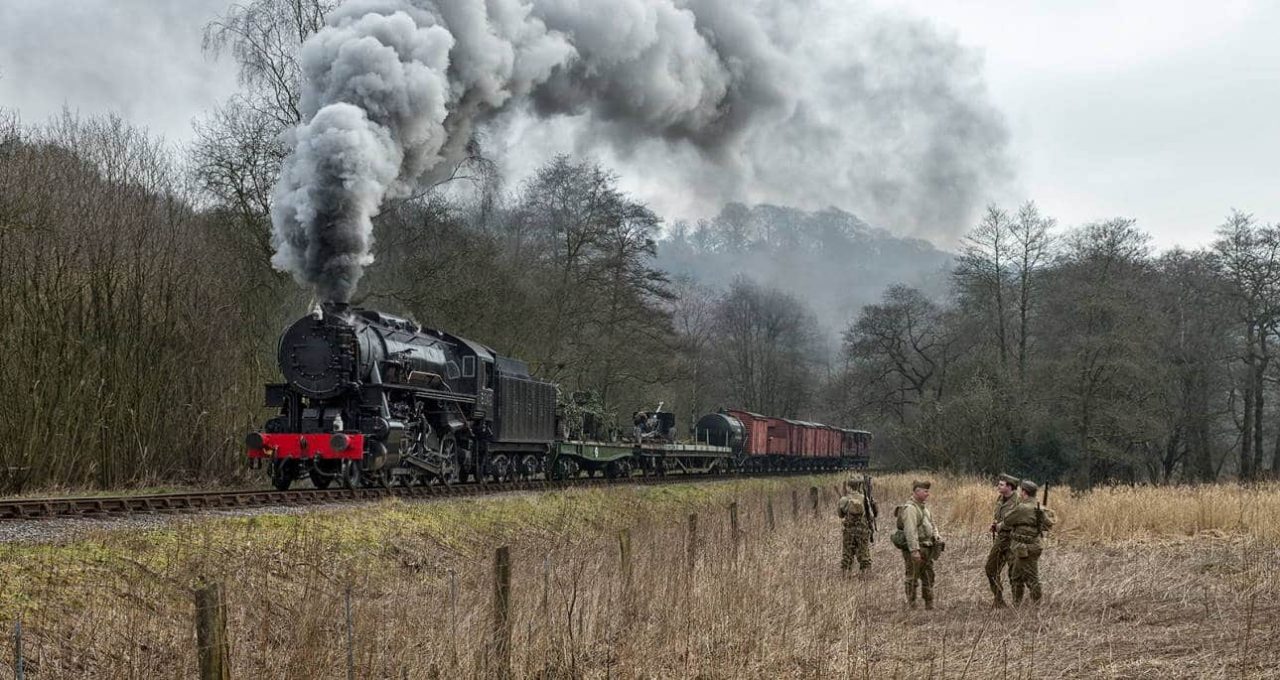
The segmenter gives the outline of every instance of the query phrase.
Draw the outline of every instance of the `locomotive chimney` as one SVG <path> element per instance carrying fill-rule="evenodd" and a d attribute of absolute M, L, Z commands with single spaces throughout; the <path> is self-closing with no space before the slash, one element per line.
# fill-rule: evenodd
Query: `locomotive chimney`
<path fill-rule="evenodd" d="M 350 308 L 350 304 L 345 302 L 329 301 L 323 303 L 323 314 L 341 317 L 345 317 L 349 315 Z"/>

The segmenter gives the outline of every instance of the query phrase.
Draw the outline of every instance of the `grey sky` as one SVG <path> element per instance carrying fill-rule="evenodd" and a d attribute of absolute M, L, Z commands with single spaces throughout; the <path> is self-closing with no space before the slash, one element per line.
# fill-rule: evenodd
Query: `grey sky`
<path fill-rule="evenodd" d="M 1266 221 L 1280 220 L 1280 9 L 1280 2 L 1225 0 L 1213 3 L 1184 0 L 1149 1 L 873 0 L 873 4 L 927 16 L 968 46 L 983 50 L 992 100 L 1007 116 L 1017 176 L 997 200 L 1009 203 L 1032 197 L 1067 226 L 1116 215 L 1136 217 L 1160 246 L 1204 244 L 1231 207 L 1252 211 Z M 191 120 L 235 89 L 232 65 L 210 62 L 199 52 L 202 25 L 229 4 L 229 0 L 83 0 L 61 3 L 44 0 L 0 0 L 0 106 L 19 109 L 25 121 L 38 122 L 66 105 L 87 114 L 113 110 L 179 143 L 189 138 Z M 660 186 L 636 177 L 628 185 L 661 211 L 665 205 Z"/>
<path fill-rule="evenodd" d="M 1280 221 L 1280 4 L 1271 0 L 1127 0 L 1123 2 L 1091 0 L 881 0 L 886 4 L 906 7 L 956 31 L 961 43 L 985 51 L 988 83 L 995 103 L 1007 116 L 1018 179 L 1008 198 L 1033 197 L 1047 213 L 1070 225 L 1110 216 L 1134 216 L 1160 247 L 1201 245 L 1213 239 L 1213 230 L 1233 207 L 1252 212 L 1265 221 Z"/>

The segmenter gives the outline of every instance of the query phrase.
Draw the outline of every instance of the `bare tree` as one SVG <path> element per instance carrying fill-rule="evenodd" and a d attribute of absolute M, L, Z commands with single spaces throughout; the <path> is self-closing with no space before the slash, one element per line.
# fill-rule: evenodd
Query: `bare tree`
<path fill-rule="evenodd" d="M 941 399 L 945 394 L 947 371 L 958 347 L 955 336 L 951 333 L 946 312 L 916 289 L 898 285 L 890 287 L 879 304 L 866 307 L 844 336 L 845 352 L 855 363 L 865 366 L 868 372 L 866 388 L 879 395 L 882 403 L 903 422 L 912 408 L 927 399 Z"/>
<path fill-rule="evenodd" d="M 1027 379 L 1028 353 L 1031 319 L 1038 301 L 1041 275 L 1053 258 L 1054 239 L 1051 232 L 1055 225 L 1055 220 L 1041 215 L 1034 202 L 1029 201 L 1019 208 L 1017 219 L 1010 226 L 1013 256 L 1013 273 L 1017 286 L 1018 318 L 1018 372 L 1020 382 L 1025 383 Z"/>
<path fill-rule="evenodd" d="M 713 351 L 721 364 L 727 400 L 738 407 L 784 417 L 797 417 L 808 407 L 816 389 L 816 320 L 800 301 L 780 291 L 762 287 L 745 279 L 738 279 L 720 300 L 715 319 L 716 338 Z"/>
<path fill-rule="evenodd" d="M 1014 224 L 1005 212 L 993 204 L 988 206 L 981 223 L 965 236 L 963 249 L 957 261 L 954 275 L 959 293 L 977 307 L 984 310 L 988 320 L 987 326 L 994 335 L 1001 368 L 1007 371 L 1009 360 L 1008 308 L 1006 298 L 1014 270 L 1017 254 L 1014 249 Z"/>
<path fill-rule="evenodd" d="M 1163 385 L 1154 344 L 1157 333 L 1149 299 L 1149 236 L 1137 229 L 1134 220 L 1119 218 L 1087 225 L 1070 235 L 1062 261 L 1053 275 L 1052 299 L 1045 303 L 1054 309 L 1044 328 L 1049 375 L 1065 419 L 1072 429 L 1079 458 L 1076 465 L 1077 481 L 1084 487 L 1110 478 L 1135 478 L 1134 461 L 1146 456 L 1145 447 L 1154 439 L 1152 414 Z"/>
<path fill-rule="evenodd" d="M 1243 327 L 1244 340 L 1241 358 L 1246 368 L 1243 389 L 1243 417 L 1241 426 L 1240 471 L 1242 478 L 1253 478 L 1262 467 L 1265 376 L 1271 355 L 1268 339 L 1274 333 L 1280 310 L 1280 239 L 1275 228 L 1262 228 L 1251 215 L 1235 210 L 1218 230 L 1219 237 L 1213 246 L 1215 268 L 1225 283 L 1226 301 Z"/>

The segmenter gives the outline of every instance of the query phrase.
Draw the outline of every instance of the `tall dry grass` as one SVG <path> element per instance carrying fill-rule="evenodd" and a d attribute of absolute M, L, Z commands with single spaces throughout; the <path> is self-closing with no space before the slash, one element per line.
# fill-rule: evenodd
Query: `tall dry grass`
<path fill-rule="evenodd" d="M 1067 486 L 1051 486 L 1048 502 L 1057 516 L 1056 535 L 1073 539 L 1111 542 L 1194 535 L 1201 532 L 1240 534 L 1271 542 L 1280 541 L 1280 483 L 1269 482 L 1246 486 L 1231 484 L 1164 486 L 1127 486 L 1099 487 L 1080 493 Z M 937 510 L 951 524 L 973 529 L 985 528 L 991 520 L 995 495 L 994 482 L 975 478 L 945 475 L 932 477 Z M 887 492 L 881 496 L 897 502 L 908 497 L 912 479 L 922 475 L 902 474 L 877 477 L 875 484 Z"/>
<path fill-rule="evenodd" d="M 807 507 L 807 480 L 798 483 L 801 511 L 793 520 L 790 487 L 777 482 L 636 489 L 419 504 L 392 502 L 361 510 L 195 523 L 176 530 L 106 535 L 74 544 L 0 548 L 0 622 L 22 612 L 37 678 L 192 677 L 195 671 L 191 587 L 200 578 L 227 583 L 234 677 L 344 678 L 347 672 L 345 601 L 351 594 L 354 673 L 359 678 L 485 677 L 498 674 L 488 648 L 492 617 L 492 550 L 501 543 L 513 546 L 512 675 L 539 678 L 793 677 L 1228 678 L 1271 676 L 1280 658 L 1275 622 L 1280 613 L 1275 544 L 1251 523 L 1230 524 L 1209 493 L 1204 514 L 1167 514 L 1163 524 L 1140 515 L 1123 523 L 1095 521 L 1133 498 L 1174 507 L 1184 490 L 1060 495 L 1068 529 L 1062 540 L 1050 538 L 1042 567 L 1048 597 L 1042 606 L 993 615 L 981 568 L 990 542 L 984 533 L 992 490 L 979 480 L 935 478 L 935 508 L 949 547 L 939 563 L 938 612 L 907 611 L 901 603 L 901 556 L 882 540 L 874 544 L 874 568 L 866 579 L 839 574 L 839 526 L 832 510 L 834 478 L 825 478 L 819 517 Z M 1112 541 L 1146 525 L 1166 537 L 1211 528 L 1223 532 L 1170 541 Z M 910 475 L 878 478 L 882 508 L 907 495 Z M 631 530 L 633 582 L 623 587 L 617 531 Z M 699 513 L 695 569 L 686 569 L 686 513 Z M 735 555 L 726 508 L 730 500 L 739 503 L 740 543 Z M 771 500 L 777 528 L 769 531 L 765 509 Z M 1273 503 L 1275 490 L 1257 489 L 1263 503 Z"/>

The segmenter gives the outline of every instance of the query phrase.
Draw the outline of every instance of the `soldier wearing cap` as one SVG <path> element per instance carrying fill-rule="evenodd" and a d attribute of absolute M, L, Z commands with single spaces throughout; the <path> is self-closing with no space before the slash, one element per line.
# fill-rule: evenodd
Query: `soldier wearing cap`
<path fill-rule="evenodd" d="M 1034 602 L 1040 602 L 1042 592 L 1038 572 L 1038 560 L 1042 553 L 1041 536 L 1054 525 L 1052 514 L 1035 500 L 1038 488 L 1031 480 L 1023 480 L 1019 486 L 1019 502 L 998 525 L 998 529 L 1006 529 L 1010 532 L 1012 560 L 1009 573 L 1012 589 L 1014 604 L 1020 604 L 1026 591 Z"/>
<path fill-rule="evenodd" d="M 1010 529 L 1000 529 L 1000 524 L 1019 502 L 1016 492 L 1020 479 L 1007 474 L 1001 474 L 998 478 L 996 488 L 998 494 L 995 504 L 993 519 L 990 528 L 992 543 L 985 566 L 985 571 L 994 599 L 994 607 L 998 608 L 1005 607 L 1004 590 L 1001 576 L 1012 561 Z"/>
<path fill-rule="evenodd" d="M 870 543 L 870 522 L 872 518 L 867 516 L 866 510 L 869 505 L 872 513 L 877 512 L 874 503 L 866 500 L 863 480 L 854 478 L 846 481 L 844 485 L 846 493 L 838 500 L 837 513 L 842 520 L 842 550 L 841 569 L 848 572 L 856 558 L 860 574 L 865 572 L 871 566 Z"/>
<path fill-rule="evenodd" d="M 935 576 L 933 562 L 942 550 L 943 542 L 937 531 L 926 503 L 931 491 L 931 483 L 926 480 L 913 481 L 913 492 L 910 500 L 896 509 L 899 530 L 903 532 L 901 549 L 905 566 L 905 590 L 909 607 L 916 608 L 916 584 L 920 583 L 920 594 L 927 609 L 933 609 Z"/>

